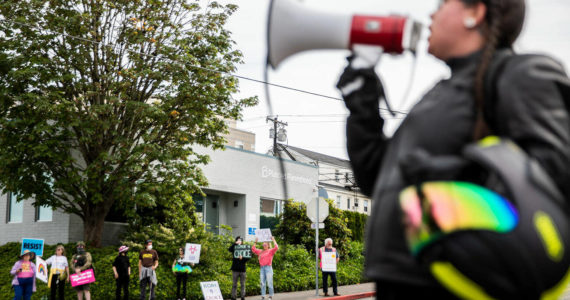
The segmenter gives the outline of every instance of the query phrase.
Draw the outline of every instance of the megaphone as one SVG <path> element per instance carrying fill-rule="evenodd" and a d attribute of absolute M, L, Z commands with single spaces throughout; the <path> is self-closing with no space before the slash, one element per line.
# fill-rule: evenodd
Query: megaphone
<path fill-rule="evenodd" d="M 372 16 L 345 14 L 339 14 L 323 12 L 308 8 L 296 0 L 272 0 L 269 9 L 267 34 L 268 62 L 275 70 L 281 62 L 290 56 L 303 51 L 317 49 L 352 49 L 353 45 L 359 44 L 374 45 L 382 47 L 384 52 L 396 54 L 401 54 L 405 49 L 415 53 L 417 45 L 421 35 L 422 25 L 418 22 L 403 16 Z"/>

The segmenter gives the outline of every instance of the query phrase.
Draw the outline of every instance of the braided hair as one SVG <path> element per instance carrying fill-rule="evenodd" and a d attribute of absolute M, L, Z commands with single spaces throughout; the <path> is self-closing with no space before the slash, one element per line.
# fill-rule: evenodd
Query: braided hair
<path fill-rule="evenodd" d="M 495 53 L 498 48 L 511 48 L 521 31 L 523 26 L 525 13 L 525 4 L 524 0 L 460 0 L 467 5 L 473 5 L 479 2 L 483 2 L 486 5 L 487 11 L 485 18 L 485 23 L 480 28 L 482 34 L 485 38 L 485 45 L 482 51 L 481 59 L 478 66 L 475 76 L 474 90 L 476 109 L 476 120 L 473 138 L 477 140 L 487 135 L 490 131 L 484 119 L 483 113 L 485 92 L 485 78 L 487 71 Z"/>

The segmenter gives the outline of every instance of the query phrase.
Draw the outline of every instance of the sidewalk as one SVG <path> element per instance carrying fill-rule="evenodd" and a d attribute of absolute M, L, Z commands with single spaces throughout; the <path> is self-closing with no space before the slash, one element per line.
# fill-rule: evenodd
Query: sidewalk
<path fill-rule="evenodd" d="M 321 286 L 319 289 L 319 296 L 315 296 L 315 291 L 314 289 L 306 291 L 293 292 L 283 293 L 275 293 L 273 299 L 276 300 L 290 299 L 291 300 L 296 299 L 300 300 L 317 299 L 315 298 L 329 299 L 333 300 L 335 297 L 324 297 L 324 296 Z M 371 292 L 375 291 L 375 287 L 374 283 L 364 283 L 362 284 L 339 286 L 338 291 L 340 295 L 345 296 L 364 293 Z M 260 300 L 261 296 L 259 295 L 246 297 L 245 299 L 250 300 Z M 332 289 L 333 288 L 329 287 L 329 295 L 332 295 Z M 364 299 L 374 299 L 374 297 L 370 297 L 368 298 L 361 298 Z M 266 300 L 267 300 L 268 295 L 266 295 Z"/>

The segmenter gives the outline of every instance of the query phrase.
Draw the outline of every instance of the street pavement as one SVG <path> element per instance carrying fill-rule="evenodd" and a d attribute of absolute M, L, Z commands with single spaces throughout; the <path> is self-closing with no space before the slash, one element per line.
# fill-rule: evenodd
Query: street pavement
<path fill-rule="evenodd" d="M 337 297 L 324 297 L 324 295 L 321 286 L 319 292 L 319 296 L 315 296 L 315 291 L 314 289 L 306 291 L 293 292 L 283 293 L 275 293 L 273 299 L 276 300 L 296 299 L 301 300 L 315 299 L 320 298 L 332 300 Z M 375 287 L 374 283 L 365 283 L 361 284 L 340 286 L 339 285 L 338 290 L 340 295 L 345 296 L 364 293 L 371 292 L 375 291 Z M 251 296 L 244 298 L 247 300 L 261 300 L 260 294 L 255 296 Z M 332 295 L 332 289 L 333 288 L 329 287 L 329 295 Z M 360 298 L 363 299 L 374 299 L 374 297 L 368 297 L 366 298 Z M 266 300 L 268 296 L 266 294 Z"/>
<path fill-rule="evenodd" d="M 276 293 L 273 299 L 278 300 L 294 299 L 303 300 L 316 299 L 320 298 L 333 300 L 337 297 L 324 297 L 323 292 L 321 287 L 319 290 L 319 296 L 315 296 L 315 290 L 304 291 L 284 293 Z M 375 291 L 374 283 L 365 283 L 363 284 L 341 286 L 338 287 L 338 291 L 342 296 L 346 296 L 364 293 L 371 292 Z M 570 300 L 570 286 L 569 286 L 559 300 Z M 260 300 L 262 296 L 258 295 L 256 296 L 249 296 L 244 299 L 251 300 Z M 374 297 L 369 297 L 365 298 L 359 298 L 365 300 L 371 300 L 376 298 Z M 329 293 L 332 294 L 332 289 L 329 288 Z"/>

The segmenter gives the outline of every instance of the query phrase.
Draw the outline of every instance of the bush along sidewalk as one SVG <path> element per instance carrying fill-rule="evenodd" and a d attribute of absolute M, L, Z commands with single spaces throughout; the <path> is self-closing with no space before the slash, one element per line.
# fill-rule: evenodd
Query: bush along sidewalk
<path fill-rule="evenodd" d="M 227 249 L 232 244 L 233 238 L 228 235 L 213 235 L 201 242 L 202 246 L 200 261 L 194 268 L 188 279 L 188 292 L 187 299 L 203 299 L 200 287 L 200 282 L 207 281 L 218 281 L 222 293 L 225 298 L 230 298 L 232 281 L 230 268 L 231 264 L 231 254 Z M 315 281 L 315 256 L 304 249 L 303 245 L 288 245 L 278 240 L 280 247 L 273 260 L 275 293 L 306 290 L 314 289 Z M 92 299 L 115 299 L 115 282 L 112 269 L 112 264 L 117 254 L 117 247 L 91 248 L 86 249 L 92 254 L 96 282 L 91 285 Z M 350 242 L 346 247 L 347 254 L 341 260 L 338 266 L 338 280 L 340 285 L 354 284 L 367 281 L 362 277 L 363 266 L 362 243 L 356 242 Z M 157 270 L 158 283 L 156 293 L 157 299 L 175 299 L 176 287 L 175 277 L 170 269 L 176 253 L 177 248 L 169 252 L 159 252 L 159 266 Z M 21 247 L 21 243 L 8 243 L 0 247 L 0 296 L 12 298 L 14 292 L 11 286 L 12 277 L 9 273 L 12 266 L 17 260 Z M 259 265 L 256 255 L 247 263 L 246 295 L 260 295 L 259 270 Z M 128 253 L 132 269 L 129 288 L 131 299 L 139 299 L 138 262 L 138 255 L 140 248 L 131 248 Z M 31 299 L 47 299 L 49 292 L 47 284 L 37 281 L 37 291 Z M 76 294 L 71 285 L 67 283 L 65 293 L 67 299 L 76 299 Z M 44 251 L 44 260 L 55 252 L 55 245 L 46 245 Z M 65 244 L 66 254 L 69 261 L 75 250 L 75 244 Z"/>

